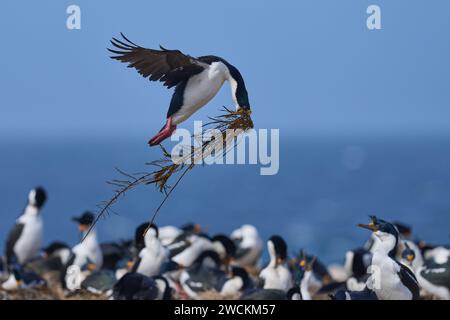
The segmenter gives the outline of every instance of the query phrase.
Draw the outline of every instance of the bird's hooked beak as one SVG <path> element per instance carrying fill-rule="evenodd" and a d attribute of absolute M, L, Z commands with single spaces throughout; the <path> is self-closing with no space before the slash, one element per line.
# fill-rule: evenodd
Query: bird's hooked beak
<path fill-rule="evenodd" d="M 377 224 L 375 224 L 373 220 L 368 224 L 358 224 L 357 226 L 362 228 L 367 229 L 373 232 L 374 232 L 378 231 L 378 227 Z"/>
<path fill-rule="evenodd" d="M 316 260 L 316 259 L 315 255 L 308 263 L 306 256 L 306 255 L 302 249 L 301 255 L 302 257 L 300 261 L 299 262 L 299 266 L 306 271 L 311 271 Z"/>

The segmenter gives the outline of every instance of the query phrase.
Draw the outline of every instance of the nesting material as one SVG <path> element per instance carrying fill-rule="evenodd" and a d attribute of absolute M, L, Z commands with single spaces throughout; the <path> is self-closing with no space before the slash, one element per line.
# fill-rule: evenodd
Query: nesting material
<path fill-rule="evenodd" d="M 105 216 L 112 212 L 112 206 L 123 196 L 132 189 L 141 185 L 145 185 L 154 184 L 160 192 L 165 193 L 165 198 L 155 212 L 151 220 L 152 223 L 160 209 L 181 180 L 196 164 L 203 164 L 204 159 L 211 156 L 215 157 L 224 155 L 230 148 L 234 148 L 235 144 L 235 138 L 246 131 L 254 127 L 250 110 L 242 109 L 235 111 L 222 107 L 223 114 L 216 117 L 210 118 L 210 122 L 203 126 L 203 130 L 213 130 L 214 134 L 213 138 L 207 141 L 203 141 L 203 137 L 194 136 L 193 138 L 197 141 L 197 145 L 187 147 L 182 149 L 182 154 L 174 161 L 172 155 L 161 144 L 162 158 L 146 164 L 157 169 L 150 172 L 132 174 L 116 169 L 122 178 L 113 180 L 108 183 L 116 187 L 112 198 L 99 204 L 100 211 L 91 227 L 91 230 L 101 217 Z M 173 186 L 169 185 L 171 178 L 178 175 L 178 178 Z"/>
<path fill-rule="evenodd" d="M 227 152 L 226 148 L 234 147 L 234 141 L 237 136 L 253 127 L 253 122 L 250 116 L 250 111 L 242 109 L 237 111 L 232 111 L 224 107 L 222 110 L 224 114 L 210 119 L 211 121 L 204 126 L 204 129 L 214 132 L 212 139 L 203 142 L 203 136 L 193 136 L 197 142 L 198 146 L 188 146 L 179 151 L 183 154 L 174 160 L 171 154 L 161 146 L 163 153 L 163 158 L 149 163 L 150 165 L 159 167 L 160 169 L 154 172 L 152 181 L 149 181 L 148 184 L 155 183 L 161 192 L 165 192 L 171 188 L 167 183 L 174 174 L 183 171 L 188 171 L 192 169 L 195 164 L 202 164 L 205 158 L 210 157 L 213 152 L 217 152 L 225 149 L 221 156 Z"/>

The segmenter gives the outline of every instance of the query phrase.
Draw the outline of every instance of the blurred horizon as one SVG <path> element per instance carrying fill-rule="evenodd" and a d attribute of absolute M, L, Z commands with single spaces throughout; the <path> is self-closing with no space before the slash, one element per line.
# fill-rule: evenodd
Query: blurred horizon
<path fill-rule="evenodd" d="M 293 140 L 283 139 L 280 148 L 280 172 L 274 176 L 259 176 L 259 165 L 217 165 L 197 167 L 185 177 L 162 209 L 156 221 L 158 225 L 180 225 L 190 222 L 197 222 L 205 226 L 211 234 L 228 233 L 245 223 L 256 225 L 264 241 L 273 234 L 280 234 L 286 239 L 291 253 L 301 248 L 319 256 L 325 262 L 341 262 L 346 250 L 360 246 L 370 234 L 354 225 L 368 220 L 368 215 L 373 214 L 388 220 L 399 220 L 412 226 L 416 237 L 438 244 L 448 243 L 450 214 L 450 165 L 450 149 L 442 147 L 450 144 L 450 137 L 413 139 L 319 138 L 305 138 Z M 160 156 L 159 149 L 147 147 L 142 139 L 126 139 L 115 141 L 104 139 L 89 141 L 80 139 L 58 142 L 30 141 L 19 144 L 0 141 L 4 156 L 0 158 L 0 177 L 8 183 L 0 184 L 2 204 L 0 213 L 4 219 L 0 227 L 0 247 L 3 247 L 7 232 L 23 209 L 29 189 L 41 184 L 48 190 L 48 202 L 43 211 L 45 223 L 45 244 L 58 239 L 74 246 L 80 238 L 76 225 L 70 219 L 86 210 L 98 211 L 96 205 L 112 196 L 113 187 L 105 182 L 119 177 L 114 167 L 130 172 L 149 170 L 145 163 Z M 115 213 L 98 222 L 99 241 L 115 241 L 132 237 L 136 226 L 148 219 L 163 198 L 154 186 L 142 186 L 123 197 L 113 209 Z"/>
<path fill-rule="evenodd" d="M 280 129 L 280 173 L 275 176 L 259 176 L 259 166 L 209 166 L 197 168 L 183 182 L 158 217 L 160 224 L 180 225 L 189 221 L 198 221 L 208 226 L 212 232 L 228 232 L 244 223 L 257 224 L 264 239 L 274 233 L 284 234 L 295 250 L 303 246 L 328 262 L 341 260 L 345 250 L 361 244 L 369 235 L 353 226 L 371 214 L 411 223 L 418 236 L 437 242 L 448 242 L 450 211 L 450 62 L 449 19 L 450 1 L 400 0 L 353 1 L 316 0 L 260 2 L 229 0 L 225 3 L 175 1 L 170 3 L 143 1 L 117 2 L 105 1 L 45 1 L 6 0 L 1 3 L 0 24 L 4 49 L 0 61 L 0 151 L 0 176 L 5 183 L 0 184 L 1 214 L 6 220 L 0 226 L 0 247 L 23 206 L 30 188 L 42 184 L 49 190 L 49 201 L 44 210 L 46 225 L 45 243 L 53 239 L 77 243 L 79 236 L 70 219 L 109 197 L 112 189 L 105 182 L 116 177 L 115 166 L 132 173 L 145 169 L 144 163 L 160 156 L 158 148 L 149 148 L 147 142 L 163 125 L 172 92 L 158 83 L 150 82 L 125 65 L 108 57 L 109 40 L 122 32 L 131 40 L 144 47 L 157 48 L 159 44 L 195 56 L 211 54 L 223 57 L 241 71 L 248 89 L 255 129 Z M 99 232 L 101 241 L 116 240 L 132 234 L 135 226 L 147 219 L 161 199 L 161 195 L 152 187 L 132 191 L 117 204 L 119 215 L 100 221 Z M 179 126 L 192 130 L 193 121 L 219 115 L 221 106 L 233 107 L 229 86 L 226 82 L 218 94 L 207 106 Z M 367 8 L 371 3 L 381 6 L 382 30 L 370 31 L 366 28 Z M 66 8 L 73 3 L 81 7 L 81 30 L 68 30 Z"/>

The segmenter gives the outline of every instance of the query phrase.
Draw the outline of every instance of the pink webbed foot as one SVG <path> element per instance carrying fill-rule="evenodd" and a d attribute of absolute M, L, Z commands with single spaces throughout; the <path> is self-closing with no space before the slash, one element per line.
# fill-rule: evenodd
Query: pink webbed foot
<path fill-rule="evenodd" d="M 154 146 L 159 144 L 164 140 L 170 137 L 176 129 L 176 125 L 172 125 L 172 121 L 171 117 L 169 118 L 168 118 L 166 123 L 164 127 L 159 131 L 159 133 L 152 138 L 148 142 L 150 146 Z"/>

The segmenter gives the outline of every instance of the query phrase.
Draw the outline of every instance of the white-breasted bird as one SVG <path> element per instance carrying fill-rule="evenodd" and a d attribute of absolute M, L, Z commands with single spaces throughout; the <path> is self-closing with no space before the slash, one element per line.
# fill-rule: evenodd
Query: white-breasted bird
<path fill-rule="evenodd" d="M 291 288 L 293 283 L 292 279 L 292 275 L 286 265 L 287 253 L 287 245 L 283 238 L 277 235 L 273 235 L 267 242 L 267 247 L 269 252 L 270 260 L 269 264 L 261 271 L 259 275 L 260 279 L 264 281 L 263 288 L 266 289 L 275 289 L 280 290 L 287 292 Z"/>
<path fill-rule="evenodd" d="M 450 263 L 447 259 L 443 259 L 444 257 L 437 258 L 442 263 L 436 263 L 434 259 L 430 259 L 420 264 L 414 264 L 416 257 L 416 251 L 411 248 L 407 243 L 402 255 L 402 257 L 405 262 L 410 264 L 411 269 L 414 271 L 420 286 L 424 295 L 431 295 L 439 299 L 446 300 L 450 300 Z"/>
<path fill-rule="evenodd" d="M 379 300 L 415 300 L 419 298 L 419 284 L 413 272 L 406 266 L 395 260 L 395 254 L 399 239 L 399 233 L 397 229 L 393 224 L 371 215 L 371 222 L 368 224 L 358 224 L 358 226 L 372 231 L 377 238 L 377 245 L 373 252 L 371 267 L 372 274 L 367 281 L 367 287 L 373 291 Z"/>
<path fill-rule="evenodd" d="M 263 247 L 263 242 L 258 233 L 257 229 L 253 225 L 245 224 L 231 233 L 230 238 L 235 242 L 236 248 L 236 254 L 235 261 L 238 265 L 243 266 L 250 266 L 255 267 L 258 263 L 260 259 Z"/>
<path fill-rule="evenodd" d="M 166 123 L 159 133 L 148 142 L 151 146 L 156 145 L 172 135 L 178 125 L 187 119 L 194 113 L 209 102 L 219 91 L 225 81 L 230 81 L 232 96 L 237 110 L 241 108 L 250 111 L 250 105 L 247 90 L 242 76 L 238 69 L 222 58 L 212 55 L 195 58 L 184 54 L 178 50 L 169 50 L 160 46 L 160 50 L 144 48 L 134 43 L 121 34 L 124 40 L 113 38 L 111 42 L 115 49 L 107 49 L 116 55 L 112 58 L 128 64 L 129 68 L 134 68 L 143 76 L 151 81 L 160 81 L 169 88 L 175 87 L 168 111 Z"/>
<path fill-rule="evenodd" d="M 24 211 L 16 221 L 15 225 L 9 234 L 6 243 L 6 256 L 7 264 L 10 265 L 15 263 L 24 264 L 37 255 L 41 247 L 43 235 L 43 220 L 40 213 L 42 208 L 46 201 L 47 197 L 45 190 L 41 187 L 38 187 L 33 189 L 29 192 L 27 205 Z"/>
<path fill-rule="evenodd" d="M 97 234 L 95 229 L 91 229 L 88 233 L 88 231 L 94 221 L 95 218 L 93 214 L 89 212 L 85 212 L 79 217 L 74 217 L 72 221 L 76 221 L 79 225 L 79 229 L 82 234 L 84 240 L 72 248 L 72 252 L 74 256 L 73 262 L 70 264 L 80 266 L 78 267 L 82 268 L 87 265 L 91 271 L 98 270 L 102 267 L 103 259 L 101 248 L 97 239 Z"/>
<path fill-rule="evenodd" d="M 145 246 L 141 251 L 137 260 L 134 265 L 133 270 L 141 274 L 145 275 L 149 277 L 155 276 L 160 274 L 162 265 L 168 261 L 169 256 L 169 252 L 161 243 L 158 236 L 158 229 L 156 225 L 152 224 L 148 229 L 144 236 L 144 240 Z"/>

